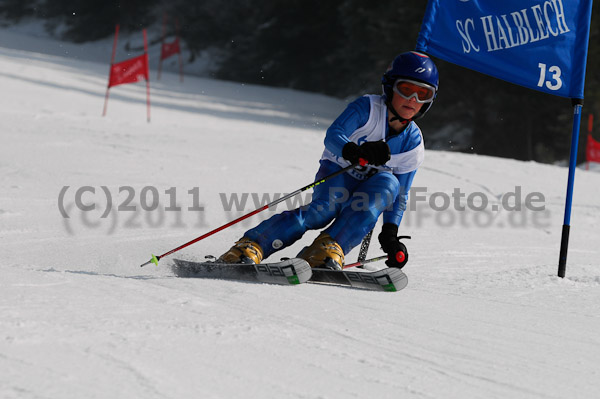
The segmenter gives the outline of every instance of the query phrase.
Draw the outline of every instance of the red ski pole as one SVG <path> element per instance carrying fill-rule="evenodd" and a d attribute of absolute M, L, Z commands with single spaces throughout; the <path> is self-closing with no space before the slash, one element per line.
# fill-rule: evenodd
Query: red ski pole
<path fill-rule="evenodd" d="M 353 164 L 339 170 L 321 179 L 303 187 L 287 195 L 261 207 L 228 223 L 194 239 L 171 250 L 161 255 L 152 255 L 150 260 L 140 266 L 143 267 L 151 263 L 158 265 L 158 261 L 163 257 L 167 256 L 206 238 L 233 225 L 254 215 L 260 212 L 270 208 L 302 192 L 312 188 L 359 165 L 365 166 L 367 162 L 361 159 L 359 163 Z"/>
<path fill-rule="evenodd" d="M 374 258 L 362 260 L 363 261 L 359 260 L 357 262 L 349 264 L 344 265 L 342 269 L 347 269 L 347 268 L 364 266 L 366 264 L 382 260 L 386 260 L 388 259 L 388 255 L 383 255 Z"/>

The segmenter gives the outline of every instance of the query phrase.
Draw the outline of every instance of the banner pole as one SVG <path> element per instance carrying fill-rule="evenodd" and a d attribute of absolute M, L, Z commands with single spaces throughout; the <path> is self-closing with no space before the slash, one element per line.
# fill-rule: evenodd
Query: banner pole
<path fill-rule="evenodd" d="M 577 163 L 577 158 L 579 138 L 579 133 L 581 121 L 581 114 L 583 103 L 583 99 L 572 99 L 574 109 L 573 112 L 573 125 L 571 146 L 569 167 L 569 171 L 566 202 L 565 208 L 564 223 L 562 229 L 561 244 L 559 258 L 558 277 L 564 278 L 566 273 L 566 267 L 570 226 L 573 191 L 575 174 Z"/>
<path fill-rule="evenodd" d="M 113 46 L 111 58 L 109 70 L 109 81 L 107 85 L 107 88 L 105 98 L 104 108 L 102 116 L 106 116 L 108 98 L 109 98 L 110 81 L 110 77 L 112 72 L 112 65 L 113 67 L 116 52 L 116 48 L 119 30 L 119 24 L 116 24 L 115 31 L 115 35 L 113 43 Z"/>

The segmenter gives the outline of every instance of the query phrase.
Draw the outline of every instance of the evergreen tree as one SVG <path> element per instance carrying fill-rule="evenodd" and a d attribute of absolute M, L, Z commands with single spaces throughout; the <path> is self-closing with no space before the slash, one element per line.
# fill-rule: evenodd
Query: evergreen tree
<path fill-rule="evenodd" d="M 13 22 L 19 22 L 23 18 L 29 17 L 34 15 L 36 10 L 37 2 L 36 0 L 2 0 L 0 3 L 0 17 L 8 21 Z"/>
<path fill-rule="evenodd" d="M 79 43 L 96 40 L 108 37 L 114 33 L 115 24 L 120 24 L 121 30 L 132 31 L 148 27 L 155 19 L 153 12 L 153 7 L 159 0 L 129 0 L 125 1 L 111 0 L 45 0 L 40 5 L 39 12 L 47 21 L 47 27 L 50 31 L 61 26 L 61 34 L 63 38 Z"/>

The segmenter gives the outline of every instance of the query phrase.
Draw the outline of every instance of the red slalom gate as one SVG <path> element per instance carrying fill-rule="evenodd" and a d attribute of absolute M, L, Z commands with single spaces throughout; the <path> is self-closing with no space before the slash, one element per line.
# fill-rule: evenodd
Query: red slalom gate
<path fill-rule="evenodd" d="M 166 35 L 167 15 L 163 14 L 163 19 L 161 41 L 161 52 L 159 61 L 158 72 L 157 80 L 160 80 L 162 68 L 162 61 L 174 55 L 178 55 L 179 68 L 180 82 L 183 82 L 183 66 L 180 42 L 179 33 L 179 24 L 177 19 L 175 19 L 175 37 L 174 41 L 170 42 L 165 42 Z"/>
<path fill-rule="evenodd" d="M 107 115 L 106 114 L 110 88 L 117 85 L 133 83 L 137 82 L 143 79 L 146 81 L 147 103 L 147 119 L 150 123 L 150 96 L 149 73 L 148 50 L 146 29 L 143 30 L 144 50 L 143 54 L 115 64 L 115 56 L 119 30 L 119 26 L 117 23 L 116 27 L 110 66 L 109 76 L 104 105 L 103 116 Z"/>
<path fill-rule="evenodd" d="M 591 162 L 600 163 L 600 142 L 596 141 L 592 136 L 593 114 L 590 113 L 588 123 L 588 133 L 586 147 L 586 169 L 590 170 L 589 169 L 589 163 Z"/>

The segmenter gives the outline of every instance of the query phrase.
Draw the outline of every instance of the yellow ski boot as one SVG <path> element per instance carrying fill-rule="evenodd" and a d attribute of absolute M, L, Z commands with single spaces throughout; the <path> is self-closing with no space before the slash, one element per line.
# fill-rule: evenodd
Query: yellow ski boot
<path fill-rule="evenodd" d="M 310 246 L 304 248 L 297 256 L 307 261 L 311 267 L 322 267 L 337 270 L 341 270 L 344 263 L 344 254 L 342 249 L 338 243 L 327 233 L 321 233 Z"/>
<path fill-rule="evenodd" d="M 238 241 L 225 253 L 218 258 L 217 262 L 232 263 L 240 263 L 259 264 L 263 258 L 263 250 L 257 243 L 245 237 L 243 237 Z"/>

